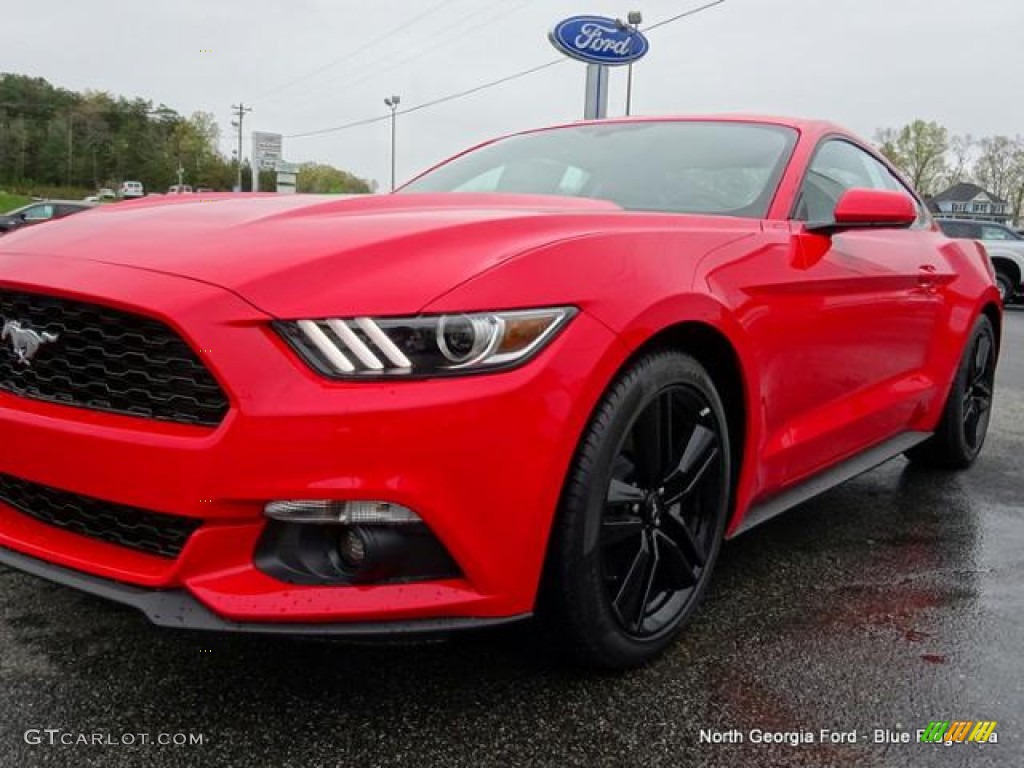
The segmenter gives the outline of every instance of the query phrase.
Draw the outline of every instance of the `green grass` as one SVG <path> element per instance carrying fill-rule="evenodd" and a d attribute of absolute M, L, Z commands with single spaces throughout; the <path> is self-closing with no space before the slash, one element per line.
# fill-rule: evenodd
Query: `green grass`
<path fill-rule="evenodd" d="M 31 198 L 24 195 L 12 194 L 0 191 L 0 213 L 5 213 L 31 202 Z"/>

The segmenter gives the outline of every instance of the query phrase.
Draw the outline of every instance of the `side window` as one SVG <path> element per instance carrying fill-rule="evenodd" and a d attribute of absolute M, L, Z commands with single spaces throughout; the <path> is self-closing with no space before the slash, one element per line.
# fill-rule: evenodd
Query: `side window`
<path fill-rule="evenodd" d="M 973 239 L 972 231 L 969 224 L 961 222 L 942 222 L 940 226 L 944 233 L 949 237 L 963 239 Z"/>
<path fill-rule="evenodd" d="M 31 207 L 24 212 L 25 219 L 31 221 L 38 221 L 52 218 L 54 214 L 54 206 L 50 204 L 44 204 Z"/>
<path fill-rule="evenodd" d="M 890 172 L 888 168 L 862 149 L 847 141 L 839 139 L 831 139 L 822 144 L 813 158 L 798 199 L 794 218 L 803 221 L 831 221 L 839 197 L 848 189 L 857 188 L 909 192 L 903 184 Z M 915 197 L 915 205 L 920 209 Z"/>
<path fill-rule="evenodd" d="M 989 225 L 982 225 L 981 239 L 986 240 L 1018 240 L 1011 232 L 1001 227 Z"/>

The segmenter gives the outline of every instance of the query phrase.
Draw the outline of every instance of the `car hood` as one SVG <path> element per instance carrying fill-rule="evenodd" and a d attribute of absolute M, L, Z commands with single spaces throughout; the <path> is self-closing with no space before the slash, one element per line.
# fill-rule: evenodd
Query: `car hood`
<path fill-rule="evenodd" d="M 514 256 L 544 244 L 599 231 L 620 208 L 609 202 L 555 197 L 463 194 L 459 193 L 336 197 L 261 195 L 192 195 L 108 205 L 40 227 L 14 233 L 0 240 L 0 253 L 38 254 L 96 261 L 181 276 L 228 289 L 267 313 L 279 317 L 320 317 L 341 314 L 416 313 L 439 295 Z"/>

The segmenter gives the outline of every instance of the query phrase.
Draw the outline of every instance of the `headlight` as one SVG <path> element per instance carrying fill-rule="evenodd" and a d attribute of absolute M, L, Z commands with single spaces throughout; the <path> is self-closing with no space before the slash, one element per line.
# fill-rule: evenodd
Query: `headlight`
<path fill-rule="evenodd" d="M 571 306 L 544 309 L 390 318 L 355 318 L 288 321 L 275 323 L 279 331 L 304 360 L 318 373 L 335 378 L 382 376 L 415 377 L 477 373 L 511 368 L 527 360 L 549 342 L 577 312 Z"/>

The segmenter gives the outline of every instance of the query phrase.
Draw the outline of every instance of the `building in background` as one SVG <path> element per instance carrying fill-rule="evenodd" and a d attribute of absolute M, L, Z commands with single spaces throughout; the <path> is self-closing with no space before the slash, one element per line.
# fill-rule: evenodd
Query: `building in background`
<path fill-rule="evenodd" d="M 960 218 L 1011 224 L 1012 215 L 1009 202 L 972 183 L 960 182 L 929 199 L 928 204 L 933 213 L 945 218 Z"/>

